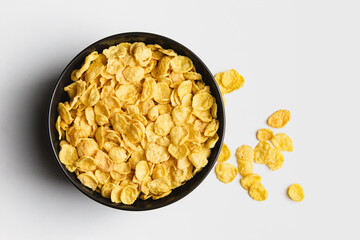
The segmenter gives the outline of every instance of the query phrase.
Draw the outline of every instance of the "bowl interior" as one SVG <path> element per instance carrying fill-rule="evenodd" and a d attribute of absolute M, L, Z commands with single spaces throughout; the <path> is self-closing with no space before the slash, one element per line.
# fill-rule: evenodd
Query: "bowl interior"
<path fill-rule="evenodd" d="M 129 210 L 149 210 L 165 206 L 174 202 L 184 197 L 197 187 L 204 179 L 212 168 L 216 160 L 223 142 L 225 124 L 224 107 L 221 95 L 218 87 L 210 71 L 205 65 L 195 54 L 185 47 L 177 42 L 168 38 L 162 36 L 149 33 L 144 33 L 137 32 L 133 33 L 125 33 L 111 36 L 101 40 L 89 46 L 80 53 L 70 62 L 61 75 L 55 87 L 50 103 L 48 119 L 50 140 L 56 158 L 62 170 L 70 181 L 83 193 L 94 200 L 107 206 L 118 209 Z M 102 50 L 110 46 L 118 44 L 123 42 L 143 42 L 147 44 L 158 44 L 167 49 L 172 49 L 180 55 L 188 56 L 193 62 L 196 69 L 203 77 L 204 83 L 210 87 L 212 95 L 216 98 L 218 109 L 219 130 L 218 131 L 219 139 L 214 148 L 212 149 L 208 164 L 190 180 L 186 182 L 183 186 L 174 189 L 170 195 L 164 198 L 156 200 L 149 199 L 145 200 L 137 199 L 133 205 L 116 204 L 111 202 L 111 200 L 103 197 L 98 193 L 82 185 L 74 173 L 69 172 L 59 161 L 58 156 L 60 149 L 58 137 L 55 127 L 55 123 L 58 115 L 57 110 L 58 103 L 69 100 L 67 94 L 63 88 L 73 82 L 70 77 L 72 71 L 81 67 L 86 56 L 94 51 L 102 52 Z"/>

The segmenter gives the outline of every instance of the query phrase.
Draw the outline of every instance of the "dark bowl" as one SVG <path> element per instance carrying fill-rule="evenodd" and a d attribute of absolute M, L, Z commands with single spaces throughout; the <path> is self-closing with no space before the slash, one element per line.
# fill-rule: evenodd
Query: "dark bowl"
<path fill-rule="evenodd" d="M 168 205 L 181 199 L 194 190 L 206 177 L 213 167 L 219 154 L 223 142 L 225 126 L 225 115 L 223 102 L 221 94 L 217 84 L 212 74 L 205 64 L 191 51 L 180 43 L 166 37 L 150 33 L 136 32 L 124 33 L 111 36 L 98 41 L 83 50 L 69 63 L 60 76 L 53 91 L 50 103 L 48 117 L 48 127 L 50 140 L 55 157 L 61 169 L 71 183 L 84 194 L 94 200 L 100 203 L 110 207 L 123 210 L 138 211 L 154 209 Z M 218 110 L 219 129 L 218 131 L 219 139 L 214 148 L 212 149 L 208 164 L 190 180 L 183 185 L 173 190 L 169 196 L 156 200 L 149 199 L 145 200 L 137 199 L 133 205 L 126 205 L 113 203 L 110 199 L 102 197 L 99 193 L 88 188 L 81 184 L 74 173 L 69 172 L 59 160 L 58 155 L 60 150 L 58 136 L 55 126 L 56 120 L 58 115 L 57 108 L 58 103 L 69 100 L 67 93 L 64 91 L 64 87 L 73 82 L 70 77 L 73 70 L 80 68 L 83 63 L 86 56 L 94 51 L 100 52 L 104 49 L 123 42 L 143 42 L 147 44 L 158 44 L 167 49 L 172 49 L 180 55 L 188 56 L 192 61 L 197 71 L 203 76 L 203 80 L 206 85 L 210 86 L 211 92 L 216 99 Z"/>

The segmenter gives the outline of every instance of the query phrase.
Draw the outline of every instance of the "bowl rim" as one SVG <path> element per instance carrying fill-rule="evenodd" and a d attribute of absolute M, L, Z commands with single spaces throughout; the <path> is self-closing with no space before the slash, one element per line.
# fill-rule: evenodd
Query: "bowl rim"
<path fill-rule="evenodd" d="M 63 165 L 60 161 L 55 149 L 55 145 L 51 136 L 51 112 L 54 100 L 55 93 L 58 88 L 61 81 L 64 77 L 65 73 L 73 64 L 83 52 L 107 40 L 116 38 L 136 35 L 149 36 L 156 38 L 161 38 L 167 41 L 173 42 L 183 49 L 190 53 L 200 64 L 204 67 L 205 71 L 209 72 L 213 82 L 214 82 L 220 97 L 221 108 L 217 108 L 222 110 L 223 122 L 221 137 L 219 138 L 220 142 L 220 147 L 223 144 L 225 136 L 226 121 L 224 101 L 219 87 L 212 73 L 204 62 L 192 51 L 186 47 L 182 44 L 170 38 L 161 35 L 148 32 L 125 32 L 111 35 L 101 39 L 89 45 L 78 53 L 66 66 L 58 78 L 53 88 L 52 87 L 52 92 L 48 107 L 48 122 L 47 120 L 48 135 L 53 153 L 60 169 L 62 170 L 62 172 L 66 177 L 78 190 L 91 199 L 105 206 L 113 208 L 113 209 L 129 211 L 145 211 L 157 209 L 164 207 L 179 201 L 196 189 L 205 179 L 212 170 L 221 151 L 221 147 L 219 149 L 215 156 L 215 161 L 212 162 L 209 169 L 199 181 L 195 182 L 188 190 L 183 192 L 173 199 L 165 203 L 145 208 L 129 208 L 123 207 L 127 205 L 116 205 L 108 204 L 99 200 L 95 197 L 89 194 L 85 191 L 76 185 L 72 178 L 68 174 L 65 169 Z"/>

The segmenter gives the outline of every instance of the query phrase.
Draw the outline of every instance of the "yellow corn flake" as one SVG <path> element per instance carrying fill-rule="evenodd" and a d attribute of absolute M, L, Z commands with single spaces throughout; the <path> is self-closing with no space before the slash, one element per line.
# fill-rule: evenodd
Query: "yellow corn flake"
<path fill-rule="evenodd" d="M 257 146 L 255 147 L 254 154 L 254 159 L 255 163 L 262 164 L 266 164 L 266 160 L 269 150 L 271 147 L 269 143 L 265 142 L 259 142 Z"/>
<path fill-rule="evenodd" d="M 108 107 L 101 101 L 99 101 L 94 107 L 94 111 L 95 115 L 103 115 L 107 118 L 111 117 L 110 116 L 110 112 Z"/>
<path fill-rule="evenodd" d="M 101 189 L 101 194 L 102 196 L 107 198 L 111 198 L 111 193 L 113 189 L 115 186 L 114 184 L 110 183 L 106 183 L 106 185 L 105 183 Z"/>
<path fill-rule="evenodd" d="M 105 172 L 111 172 L 113 169 L 113 163 L 107 154 L 100 150 L 99 149 L 96 153 L 94 158 L 98 161 L 98 165 L 97 165 L 99 169 Z"/>
<path fill-rule="evenodd" d="M 265 160 L 265 164 L 272 170 L 277 170 L 281 168 L 283 164 L 284 160 L 284 157 L 280 150 L 279 150 L 275 148 L 270 148 L 267 155 Z"/>
<path fill-rule="evenodd" d="M 154 132 L 159 135 L 161 136 L 165 136 L 169 134 L 171 130 L 174 125 L 174 123 L 170 114 L 162 114 L 164 115 L 160 115 L 155 122 L 154 127 Z"/>
<path fill-rule="evenodd" d="M 83 156 L 75 162 L 75 166 L 80 169 L 80 170 L 84 172 L 91 171 L 95 171 L 97 168 L 97 159 L 96 161 L 93 157 L 87 156 Z"/>
<path fill-rule="evenodd" d="M 257 133 L 257 139 L 262 142 L 270 141 L 274 136 L 274 134 L 272 130 L 270 129 L 259 129 Z"/>
<path fill-rule="evenodd" d="M 172 128 L 170 132 L 170 136 L 171 142 L 175 144 L 175 145 L 179 145 L 184 144 L 188 137 L 189 133 L 186 129 L 186 128 L 178 126 L 176 126 Z"/>
<path fill-rule="evenodd" d="M 131 167 L 129 163 L 127 162 L 119 162 L 121 163 L 117 163 L 113 165 L 113 170 L 121 174 L 129 174 L 131 171 Z"/>
<path fill-rule="evenodd" d="M 85 72 L 89 69 L 90 65 L 98 56 L 98 52 L 94 51 L 86 57 L 84 63 L 80 69 L 72 71 L 71 78 L 73 81 L 77 81 L 82 75 Z"/>
<path fill-rule="evenodd" d="M 144 69 L 141 67 L 136 66 L 130 67 L 132 66 L 127 66 L 122 72 L 123 75 L 126 81 L 131 82 L 137 82 L 143 79 L 144 77 Z"/>
<path fill-rule="evenodd" d="M 205 145 L 205 147 L 210 149 L 215 147 L 216 143 L 218 142 L 219 138 L 218 134 L 216 134 L 210 137 L 209 138 L 206 142 Z"/>
<path fill-rule="evenodd" d="M 83 139 L 77 146 L 77 150 L 79 157 L 86 155 L 86 156 L 90 156 L 94 155 L 94 154 L 98 149 L 98 144 L 92 139 Z"/>
<path fill-rule="evenodd" d="M 98 182 L 96 178 L 92 172 L 85 172 L 87 173 L 83 173 L 79 175 L 78 174 L 78 179 L 80 180 L 83 185 L 93 190 L 93 191 L 96 190 L 98 183 Z"/>
<path fill-rule="evenodd" d="M 117 162 L 115 163 L 125 162 L 128 158 L 129 157 L 127 151 L 122 147 L 112 147 L 108 152 L 108 154 L 112 161 Z"/>
<path fill-rule="evenodd" d="M 100 94 L 97 88 L 96 89 L 96 84 L 91 84 L 86 90 L 82 96 L 80 97 L 80 101 L 86 106 L 90 107 L 95 105 L 100 99 Z"/>
<path fill-rule="evenodd" d="M 180 73 L 184 73 L 188 72 L 193 68 L 193 64 L 191 60 L 187 57 L 183 56 L 175 56 L 171 61 L 171 65 L 174 72 Z"/>
<path fill-rule="evenodd" d="M 189 119 L 191 115 L 191 111 L 192 112 L 189 107 L 182 106 L 178 106 L 174 108 L 172 112 L 172 119 L 175 125 L 180 126 L 184 126 L 185 124 Z"/>
<path fill-rule="evenodd" d="M 204 111 L 209 109 L 212 107 L 214 100 L 212 96 L 208 93 L 206 92 L 203 92 L 195 94 L 193 98 L 192 107 L 197 110 Z"/>
<path fill-rule="evenodd" d="M 184 78 L 187 80 L 202 80 L 202 78 L 201 74 L 194 72 L 185 72 L 184 74 Z"/>
<path fill-rule="evenodd" d="M 204 131 L 204 136 L 206 136 L 211 137 L 215 135 L 219 127 L 219 121 L 215 119 L 214 119 L 208 124 L 207 125 Z"/>
<path fill-rule="evenodd" d="M 121 199 L 120 196 L 122 195 L 120 195 L 123 188 L 123 187 L 118 185 L 116 186 L 113 188 L 112 188 L 110 196 L 112 202 L 117 203 L 121 203 Z"/>
<path fill-rule="evenodd" d="M 238 171 L 242 177 L 245 177 L 251 174 L 253 174 L 253 162 L 247 161 L 249 162 L 242 161 L 238 161 Z"/>
<path fill-rule="evenodd" d="M 74 172 L 81 182 L 115 203 L 132 204 L 138 198 L 155 200 L 168 196 L 173 189 L 182 185 L 205 167 L 211 154 L 211 150 L 219 141 L 216 99 L 211 95 L 210 88 L 202 80 L 201 74 L 197 73 L 192 60 L 185 56 L 179 56 L 172 49 L 163 49 L 160 45 L 154 44 L 147 45 L 141 41 L 133 43 L 121 43 L 103 50 L 100 54 L 94 52 L 87 56 L 81 68 L 72 72 L 71 78 L 74 82 L 65 87 L 69 100 L 58 104 L 58 116 L 55 127 L 59 134 L 60 148 L 59 159 L 70 172 Z"/>
<path fill-rule="evenodd" d="M 95 120 L 95 113 L 93 107 L 89 107 L 85 108 L 85 116 L 87 121 L 89 125 L 94 125 L 96 123 Z"/>
<path fill-rule="evenodd" d="M 59 137 L 58 139 L 61 140 L 63 135 L 63 130 L 61 128 L 61 118 L 62 117 L 58 116 L 55 127 L 58 133 Z"/>
<path fill-rule="evenodd" d="M 208 162 L 206 154 L 207 153 L 203 150 L 205 149 L 202 149 L 196 152 L 191 152 L 188 156 L 189 161 L 193 164 L 196 169 L 200 169 L 204 167 Z"/>
<path fill-rule="evenodd" d="M 136 85 L 130 84 L 125 84 L 123 85 L 119 85 L 119 86 L 115 91 L 116 96 L 122 101 L 130 101 L 135 98 L 136 98 L 137 90 L 135 86 Z"/>
<path fill-rule="evenodd" d="M 279 149 L 281 151 L 287 151 L 292 152 L 293 150 L 293 143 L 291 139 L 287 134 L 283 133 L 279 133 L 275 135 L 275 137 L 271 139 L 271 141 L 275 148 Z"/>
<path fill-rule="evenodd" d="M 184 145 L 180 145 L 170 144 L 168 148 L 168 152 L 176 159 L 180 159 L 184 158 L 189 154 L 189 150 L 187 146 L 183 144 Z"/>
<path fill-rule="evenodd" d="M 254 160 L 254 150 L 251 146 L 247 145 L 242 145 L 242 146 L 238 148 L 236 152 L 236 156 L 238 164 L 240 163 L 238 162 L 253 162 Z"/>
<path fill-rule="evenodd" d="M 154 179 L 166 178 L 168 170 L 167 172 L 167 170 L 164 165 L 160 164 L 156 164 L 153 170 L 151 178 Z"/>
<path fill-rule="evenodd" d="M 257 174 L 251 174 L 249 175 L 248 175 L 244 177 L 240 180 L 241 185 L 245 190 L 249 191 L 250 187 L 254 184 L 256 183 L 260 183 L 261 181 L 261 176 L 260 176 Z"/>
<path fill-rule="evenodd" d="M 65 106 L 63 103 L 59 103 L 58 106 L 58 111 L 61 118 L 66 124 L 70 124 L 73 120 L 72 116 L 71 116 L 70 112 Z"/>
<path fill-rule="evenodd" d="M 98 169 L 96 171 L 95 169 L 95 174 L 94 174 L 97 180 L 100 184 L 104 184 L 108 182 L 110 178 L 110 174 L 108 172 L 104 172 Z"/>
<path fill-rule="evenodd" d="M 138 180 L 142 180 L 146 178 L 149 174 L 150 173 L 150 169 L 147 162 L 145 161 L 141 161 L 136 165 L 135 172 L 135 176 L 136 176 Z"/>
<path fill-rule="evenodd" d="M 103 50 L 103 54 L 109 59 L 118 58 L 122 58 L 126 55 L 127 51 L 127 50 L 124 46 L 119 44 L 119 45 L 109 47 L 109 48 Z"/>
<path fill-rule="evenodd" d="M 236 70 L 232 69 L 230 70 L 225 72 L 219 73 L 215 76 L 215 78 L 219 86 L 222 93 L 231 93 L 231 92 L 240 88 L 244 85 L 244 79 Z"/>
<path fill-rule="evenodd" d="M 231 153 L 228 147 L 225 143 L 223 143 L 219 156 L 217 160 L 219 162 L 224 162 L 228 160 L 230 158 L 231 154 Z"/>
<path fill-rule="evenodd" d="M 250 186 L 249 193 L 249 195 L 255 200 L 259 201 L 263 201 L 267 199 L 268 195 L 268 193 L 264 186 L 259 182 L 257 182 Z"/>
<path fill-rule="evenodd" d="M 150 192 L 155 195 L 160 195 L 169 191 L 170 189 L 171 191 L 171 184 L 169 180 L 167 179 L 162 178 L 158 178 L 148 183 L 148 187 Z"/>
<path fill-rule="evenodd" d="M 98 128 L 97 129 L 95 133 L 95 138 L 98 144 L 100 149 L 102 149 L 105 143 L 105 131 L 103 126 L 102 126 Z"/>
<path fill-rule="evenodd" d="M 294 183 L 296 184 L 292 184 L 288 189 L 288 195 L 291 199 L 295 201 L 300 202 L 304 199 L 304 191 L 301 185 Z"/>
<path fill-rule="evenodd" d="M 146 145 L 145 152 L 146 158 L 149 162 L 154 163 L 158 163 L 166 161 L 170 158 L 170 155 L 166 147 L 161 146 L 155 143 L 150 143 Z"/>
<path fill-rule="evenodd" d="M 153 195 L 152 198 L 153 200 L 157 200 L 158 199 L 163 198 L 169 195 L 172 191 L 171 190 L 169 191 L 157 196 Z"/>
<path fill-rule="evenodd" d="M 183 157 L 185 158 L 181 158 L 177 160 L 177 168 L 182 170 L 186 169 L 190 166 L 192 165 L 192 164 L 187 157 Z"/>
<path fill-rule="evenodd" d="M 139 43 L 139 45 L 138 46 L 134 45 L 137 43 L 135 43 L 131 46 L 135 46 L 137 47 L 133 50 L 133 54 L 138 65 L 142 66 L 140 67 L 144 67 L 147 66 L 149 64 L 152 57 L 152 51 L 150 48 L 146 47 L 144 43 Z"/>
<path fill-rule="evenodd" d="M 130 205 L 134 203 L 137 198 L 139 194 L 138 190 L 133 186 L 129 185 L 126 185 L 121 191 L 120 198 L 121 202 L 127 205 Z"/>
<path fill-rule="evenodd" d="M 143 87 L 141 95 L 141 101 L 144 101 L 149 99 L 152 98 L 154 93 L 156 82 L 154 78 L 146 77 L 143 83 Z"/>
<path fill-rule="evenodd" d="M 238 172 L 235 166 L 229 163 L 223 162 L 219 163 L 218 163 L 215 169 L 216 175 L 219 180 L 224 183 L 228 183 L 232 182 L 235 178 Z"/>
<path fill-rule="evenodd" d="M 59 158 L 60 162 L 66 165 L 70 165 L 74 164 L 79 157 L 77 152 L 76 148 L 68 144 L 64 144 L 61 148 L 60 152 L 59 153 Z"/>
<path fill-rule="evenodd" d="M 280 128 L 284 127 L 289 121 L 290 119 L 290 111 L 288 110 L 279 110 L 275 112 L 268 118 L 267 122 L 268 124 L 268 125 L 274 128 Z"/>
<path fill-rule="evenodd" d="M 172 91 L 168 84 L 167 84 L 164 82 L 159 82 L 161 83 L 157 83 L 154 88 L 154 99 L 157 103 L 161 104 L 165 104 L 170 102 L 170 98 Z"/>

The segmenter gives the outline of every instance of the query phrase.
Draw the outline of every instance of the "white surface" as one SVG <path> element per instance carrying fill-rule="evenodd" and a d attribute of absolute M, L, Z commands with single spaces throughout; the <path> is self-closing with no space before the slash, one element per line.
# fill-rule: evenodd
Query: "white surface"
<path fill-rule="evenodd" d="M 0 239 L 106 239 L 152 238 L 161 239 L 295 239 L 358 239 L 359 193 L 359 121 L 359 68 L 360 64 L 359 1 L 293 1 L 289 0 L 195 1 L 118 1 L 5 1 L 0 10 L 1 47 L 0 142 L 1 160 Z M 242 144 L 256 145 L 256 130 L 266 126 L 265 121 L 273 111 L 283 108 L 291 109 L 291 121 L 286 127 L 276 132 L 287 132 L 294 140 L 294 152 L 285 154 L 285 162 L 282 169 L 272 172 L 264 166 L 256 166 L 255 171 L 261 175 L 270 197 L 264 202 L 253 201 L 239 184 L 239 176 L 230 184 L 225 185 L 217 180 L 214 172 L 191 194 L 182 200 L 165 208 L 146 212 L 128 212 L 111 209 L 94 202 L 75 189 L 66 179 L 56 165 L 48 144 L 45 121 L 48 101 L 57 78 L 70 60 L 79 52 L 90 44 L 106 36 L 127 31 L 146 31 L 168 36 L 190 48 L 206 63 L 213 73 L 234 68 L 244 75 L 246 82 L 245 87 L 226 96 L 227 131 L 225 141 L 233 152 Z M 292 202 L 286 195 L 286 188 L 295 181 L 303 185 L 306 196 L 302 203 Z M 234 155 L 228 162 L 236 163 Z"/>

